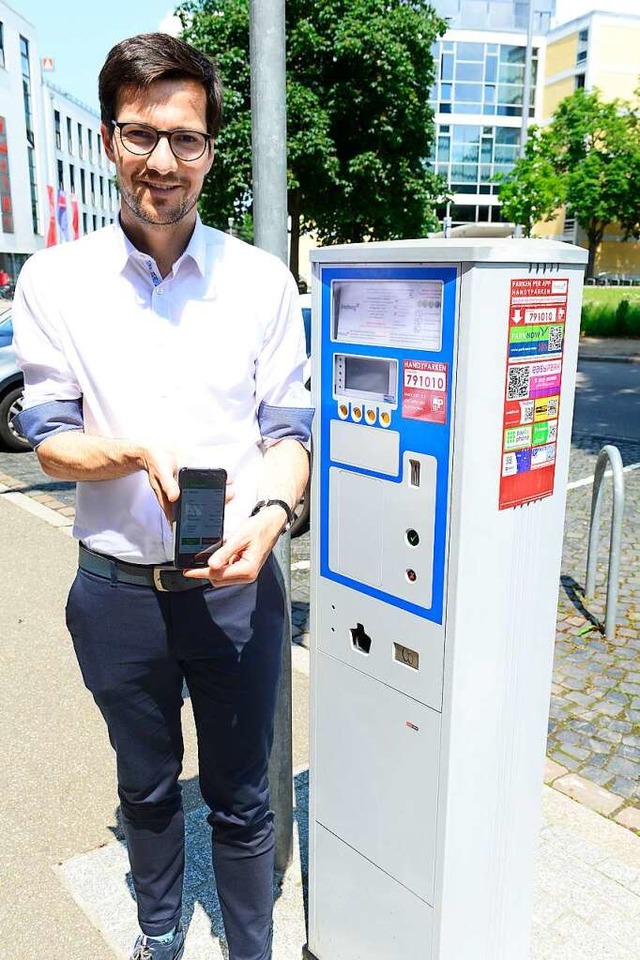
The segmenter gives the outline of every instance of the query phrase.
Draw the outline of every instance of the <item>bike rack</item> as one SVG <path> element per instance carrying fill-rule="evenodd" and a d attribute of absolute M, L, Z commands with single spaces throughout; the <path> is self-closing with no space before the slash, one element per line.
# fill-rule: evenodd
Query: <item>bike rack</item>
<path fill-rule="evenodd" d="M 605 615 L 605 636 L 610 640 L 615 637 L 619 579 L 620 554 L 624 505 L 624 478 L 622 460 L 618 448 L 612 445 L 606 445 L 601 449 L 595 466 L 587 560 L 586 587 L 585 598 L 593 598 L 595 591 L 596 572 L 602 501 L 602 483 L 608 461 L 611 467 L 613 479 L 613 499 Z"/>

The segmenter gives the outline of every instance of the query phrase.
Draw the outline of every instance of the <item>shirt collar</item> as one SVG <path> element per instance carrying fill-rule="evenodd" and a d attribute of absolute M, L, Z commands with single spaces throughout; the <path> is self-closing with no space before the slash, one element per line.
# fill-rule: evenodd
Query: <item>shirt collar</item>
<path fill-rule="evenodd" d="M 176 262 L 174 268 L 187 258 L 193 261 L 201 275 L 205 277 L 206 257 L 206 242 L 205 229 L 198 214 L 196 224 L 186 249 Z M 120 272 L 124 270 L 130 258 L 138 258 L 146 256 L 138 250 L 122 229 L 119 216 L 114 226 L 118 240 L 117 256 Z"/>

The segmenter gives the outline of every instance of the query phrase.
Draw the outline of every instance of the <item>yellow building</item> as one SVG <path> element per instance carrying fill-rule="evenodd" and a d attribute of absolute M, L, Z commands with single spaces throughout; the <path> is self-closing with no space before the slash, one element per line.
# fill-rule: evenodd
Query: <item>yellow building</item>
<path fill-rule="evenodd" d="M 606 100 L 619 99 L 637 101 L 636 91 L 640 85 L 640 16 L 600 12 L 596 10 L 555 28 L 548 34 L 546 56 L 542 115 L 546 124 L 550 121 L 559 103 L 576 89 L 583 88 L 589 91 L 597 88 Z M 596 258 L 595 274 L 606 273 L 622 276 L 640 276 L 640 242 L 630 241 L 622 242 L 622 232 L 613 224 L 607 231 Z M 561 211 L 553 222 L 538 225 L 535 235 L 567 240 L 586 246 L 584 234 L 573 220 Z"/>

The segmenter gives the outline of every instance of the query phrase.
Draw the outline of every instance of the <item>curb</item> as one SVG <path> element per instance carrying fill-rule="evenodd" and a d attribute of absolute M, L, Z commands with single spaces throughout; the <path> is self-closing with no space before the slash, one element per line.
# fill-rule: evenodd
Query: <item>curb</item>
<path fill-rule="evenodd" d="M 622 826 L 640 836 L 640 810 L 636 805 L 622 797 L 574 773 L 570 773 L 568 769 L 547 757 L 545 761 L 544 781 L 547 785 Z"/>
<path fill-rule="evenodd" d="M 640 356 L 601 355 L 581 355 L 579 352 L 578 357 L 578 362 L 597 362 L 620 363 L 640 363 Z"/>

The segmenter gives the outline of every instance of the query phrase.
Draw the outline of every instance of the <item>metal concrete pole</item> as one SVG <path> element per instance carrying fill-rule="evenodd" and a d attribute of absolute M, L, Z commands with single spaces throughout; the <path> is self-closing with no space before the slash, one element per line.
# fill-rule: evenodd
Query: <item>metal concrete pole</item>
<path fill-rule="evenodd" d="M 532 84 L 532 72 L 533 38 L 535 18 L 535 0 L 529 0 L 529 13 L 527 35 L 527 42 L 525 54 L 525 65 L 523 95 L 521 139 L 519 154 L 520 158 L 524 157 L 528 135 L 530 100 Z M 522 226 L 517 224 L 513 236 L 522 237 Z"/>
<path fill-rule="evenodd" d="M 286 165 L 286 72 L 285 49 L 285 0 L 250 0 L 250 42 L 251 76 L 254 236 L 256 245 L 272 253 L 288 264 Z M 286 591 L 286 617 L 284 632 L 282 673 L 277 705 L 273 747 L 269 770 L 271 803 L 276 819 L 276 870 L 283 873 L 291 862 L 293 850 L 293 778 L 292 753 L 291 650 L 290 537 L 282 536 L 274 551 Z"/>

